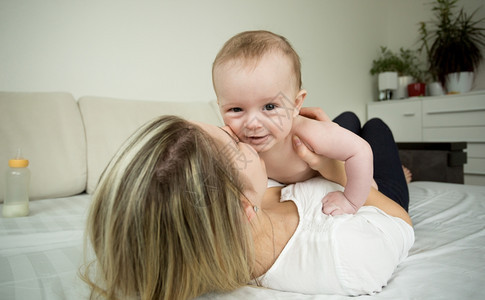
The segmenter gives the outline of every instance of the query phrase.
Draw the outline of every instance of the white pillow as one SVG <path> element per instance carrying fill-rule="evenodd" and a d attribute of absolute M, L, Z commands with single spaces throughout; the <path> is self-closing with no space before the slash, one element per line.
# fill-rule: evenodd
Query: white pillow
<path fill-rule="evenodd" d="M 87 193 L 93 193 L 102 172 L 113 156 L 124 141 L 142 125 L 154 118 L 161 115 L 177 115 L 189 120 L 193 120 L 216 125 L 222 125 L 222 120 L 215 102 L 172 102 L 129 100 L 95 97 L 83 97 L 79 99 L 79 104 L 85 127 L 87 142 L 87 162 L 88 166 Z"/>
<path fill-rule="evenodd" d="M 70 93 L 36 93 L 0 92 L 0 200 L 3 202 L 8 160 L 16 156 L 17 148 L 21 148 L 24 157 L 29 160 L 29 168 L 31 172 L 30 199 L 63 197 L 77 194 L 85 190 L 86 184 L 86 144 L 82 119 L 76 101 Z"/>

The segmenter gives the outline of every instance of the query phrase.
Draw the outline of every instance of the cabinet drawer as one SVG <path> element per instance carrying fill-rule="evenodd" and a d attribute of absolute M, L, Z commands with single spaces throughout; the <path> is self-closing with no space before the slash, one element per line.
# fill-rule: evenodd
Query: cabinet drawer
<path fill-rule="evenodd" d="M 376 117 L 382 119 L 391 129 L 396 140 L 403 142 L 422 141 L 421 101 L 407 100 L 402 101 L 400 100 L 395 100 L 382 103 L 369 104 L 367 108 L 368 110 L 368 119 L 374 118 Z"/>
<path fill-rule="evenodd" d="M 467 174 L 481 175 L 485 175 L 485 158 L 468 158 L 467 162 L 468 163 L 464 165 L 464 172 Z"/>
<path fill-rule="evenodd" d="M 467 151 L 467 164 L 464 165 L 464 172 L 470 175 L 485 175 L 485 143 L 468 143 L 466 151 Z"/>
<path fill-rule="evenodd" d="M 469 158 L 484 158 L 485 160 L 485 143 L 469 143 L 468 142 L 466 151 Z"/>
<path fill-rule="evenodd" d="M 432 128 L 423 128 L 423 141 L 454 141 L 458 142 L 462 141 L 471 142 L 485 142 L 485 127 L 455 127 L 445 128 L 447 127 L 436 128 L 430 127 Z"/>
<path fill-rule="evenodd" d="M 485 176 L 481 175 L 465 174 L 464 179 L 465 182 L 463 183 L 470 185 L 480 185 L 485 186 Z"/>
<path fill-rule="evenodd" d="M 423 103 L 422 107 L 423 113 L 423 127 L 439 127 L 468 126 L 485 126 L 485 94 L 477 94 L 475 95 L 447 96 L 448 97 L 437 99 L 423 99 Z"/>

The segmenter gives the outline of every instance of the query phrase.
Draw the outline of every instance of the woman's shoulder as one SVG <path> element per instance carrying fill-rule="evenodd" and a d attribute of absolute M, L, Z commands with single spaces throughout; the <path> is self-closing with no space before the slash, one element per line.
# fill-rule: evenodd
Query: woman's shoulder
<path fill-rule="evenodd" d="M 326 194 L 333 191 L 342 191 L 343 187 L 337 184 L 327 180 L 320 176 L 316 176 L 308 180 L 288 185 L 281 190 L 280 202 L 292 200 L 296 205 L 299 213 L 302 216 L 321 214 L 321 201 Z"/>
<path fill-rule="evenodd" d="M 276 289 L 309 293 L 333 293 L 351 295 L 376 293 L 385 284 L 400 261 L 405 258 L 414 238 L 411 227 L 403 221 L 398 218 L 391 217 L 375 207 L 363 207 L 355 215 L 326 216 L 321 211 L 321 199 L 329 192 L 343 188 L 320 177 L 316 177 L 306 181 L 289 185 L 281 190 L 281 201 L 292 200 L 297 205 L 300 216 L 299 226 L 273 265 L 261 279 L 264 286 Z M 307 280 L 312 277 L 316 280 Z"/>
<path fill-rule="evenodd" d="M 399 263 L 407 257 L 409 250 L 414 242 L 414 233 L 412 227 L 401 219 L 387 215 L 386 213 L 375 207 L 368 206 L 360 209 L 356 214 L 351 216 L 336 226 L 333 234 L 334 238 L 336 264 L 340 271 L 339 276 L 349 294 L 373 294 L 380 291 L 386 284 Z"/>
<path fill-rule="evenodd" d="M 305 200 L 312 197 L 319 196 L 323 197 L 328 193 L 334 191 L 343 191 L 343 187 L 336 183 L 330 181 L 326 179 L 321 176 L 317 176 L 308 180 L 288 185 L 282 189 L 282 195 L 282 201 L 287 200 L 293 200 L 295 197 L 297 201 L 301 200 Z M 290 197 L 290 199 L 283 199 L 286 197 Z"/>
<path fill-rule="evenodd" d="M 267 187 L 267 188 L 278 187 L 282 187 L 286 186 L 286 185 L 270 178 L 268 178 Z"/>

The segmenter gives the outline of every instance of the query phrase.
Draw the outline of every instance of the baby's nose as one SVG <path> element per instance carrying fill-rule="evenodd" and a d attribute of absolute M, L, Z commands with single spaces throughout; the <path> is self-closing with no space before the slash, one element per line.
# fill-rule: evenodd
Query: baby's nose
<path fill-rule="evenodd" d="M 247 120 L 244 127 L 250 130 L 252 130 L 260 128 L 263 126 L 263 123 L 260 117 L 256 116 L 253 117 Z"/>

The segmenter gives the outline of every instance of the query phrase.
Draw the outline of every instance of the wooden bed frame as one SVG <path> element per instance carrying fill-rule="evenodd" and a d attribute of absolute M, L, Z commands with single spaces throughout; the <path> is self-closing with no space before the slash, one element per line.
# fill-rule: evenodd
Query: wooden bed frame
<path fill-rule="evenodd" d="M 413 181 L 429 181 L 442 182 L 457 183 L 464 184 L 464 164 L 467 163 L 467 153 L 464 151 L 467 147 L 467 142 L 399 142 L 397 145 L 399 149 L 399 154 L 403 165 L 410 169 L 413 175 Z"/>

